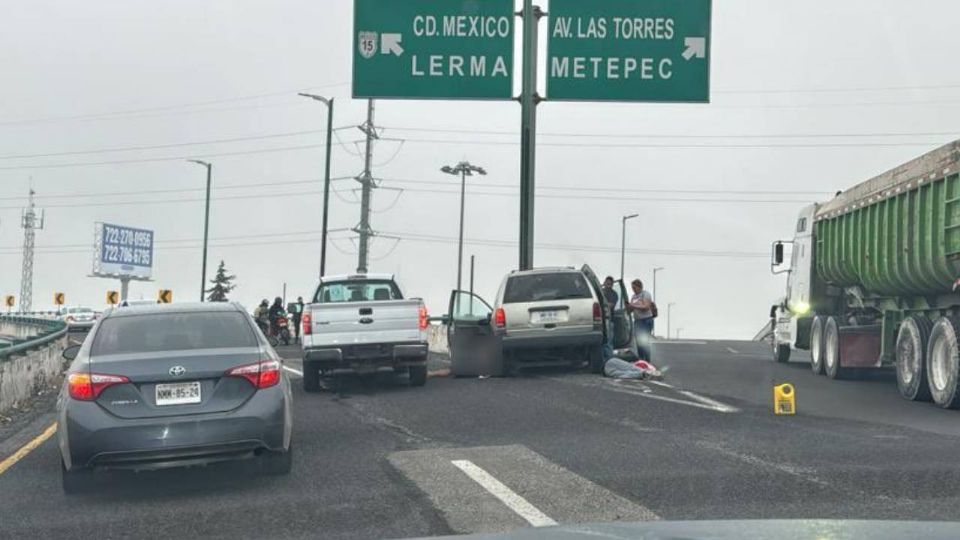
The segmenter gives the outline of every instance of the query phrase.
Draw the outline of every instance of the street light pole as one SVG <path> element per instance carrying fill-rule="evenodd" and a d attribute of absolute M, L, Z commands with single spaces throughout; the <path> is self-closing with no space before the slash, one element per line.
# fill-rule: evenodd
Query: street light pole
<path fill-rule="evenodd" d="M 620 280 L 623 281 L 625 272 L 625 247 L 626 225 L 627 220 L 635 218 L 639 216 L 638 214 L 632 214 L 630 215 L 626 215 L 622 217 L 622 232 L 621 255 L 621 263 Z"/>
<path fill-rule="evenodd" d="M 334 98 L 326 98 L 318 95 L 303 93 L 299 93 L 298 95 L 318 101 L 324 104 L 328 108 L 327 121 L 326 147 L 323 208 L 322 224 L 321 243 L 320 277 L 322 278 L 325 273 L 327 243 L 330 187 L 331 154 L 332 144 L 332 127 L 334 111 Z"/>
<path fill-rule="evenodd" d="M 205 167 L 207 171 L 206 184 L 205 215 L 204 222 L 203 250 L 202 261 L 202 269 L 200 295 L 200 302 L 204 302 L 205 298 L 204 299 L 206 280 L 208 245 L 209 222 L 210 206 L 211 188 L 212 172 L 212 164 L 199 160 L 187 160 Z"/>
<path fill-rule="evenodd" d="M 666 269 L 663 267 L 655 267 L 653 270 L 653 285 L 651 293 L 651 296 L 655 302 L 656 298 L 656 294 L 657 286 L 656 288 L 657 278 L 657 272 L 661 271 Z"/>
<path fill-rule="evenodd" d="M 459 228 L 458 254 L 457 277 L 457 291 L 461 290 L 462 284 L 463 242 L 464 232 L 465 198 L 465 184 L 467 176 L 471 176 L 475 173 L 482 175 L 486 175 L 486 171 L 481 167 L 474 166 L 468 162 L 460 162 L 455 167 L 445 166 L 440 169 L 443 173 L 454 175 L 460 175 L 461 179 L 460 223 Z"/>

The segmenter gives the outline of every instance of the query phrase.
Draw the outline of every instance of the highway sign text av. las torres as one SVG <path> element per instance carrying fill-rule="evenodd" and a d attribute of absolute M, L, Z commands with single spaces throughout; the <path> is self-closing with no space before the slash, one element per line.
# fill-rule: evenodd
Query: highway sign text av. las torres
<path fill-rule="evenodd" d="M 513 0 L 354 0 L 353 98 L 464 99 L 510 99 L 513 90 L 514 12 Z"/>
<path fill-rule="evenodd" d="M 644 102 L 708 102 L 709 98 L 711 0 L 551 0 L 549 10 L 547 74 L 547 100 L 627 101 Z"/>

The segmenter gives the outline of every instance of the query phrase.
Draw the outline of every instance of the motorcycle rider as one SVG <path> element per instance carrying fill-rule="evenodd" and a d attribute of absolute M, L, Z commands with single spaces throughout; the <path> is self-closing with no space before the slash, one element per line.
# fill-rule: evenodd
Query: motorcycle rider
<path fill-rule="evenodd" d="M 285 311 L 283 305 L 281 297 L 276 297 L 273 303 L 269 308 L 268 313 L 269 322 L 271 331 L 271 335 L 276 335 L 280 332 L 276 325 L 278 318 L 285 315 Z"/>
<path fill-rule="evenodd" d="M 262 299 L 262 301 L 254 311 L 254 318 L 257 324 L 265 334 L 268 330 L 269 306 L 267 299 Z"/>

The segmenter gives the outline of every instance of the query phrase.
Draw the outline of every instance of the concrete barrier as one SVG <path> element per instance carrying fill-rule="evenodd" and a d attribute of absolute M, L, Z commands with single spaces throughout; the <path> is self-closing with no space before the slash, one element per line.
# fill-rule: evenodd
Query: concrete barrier
<path fill-rule="evenodd" d="M 66 364 L 61 354 L 66 344 L 66 337 L 62 337 L 41 347 L 0 359 L 0 414 L 8 410 L 15 405 L 37 394 L 38 391 L 48 386 L 62 374 Z"/>
<path fill-rule="evenodd" d="M 449 354 L 447 335 L 447 326 L 440 324 L 431 324 L 428 328 L 428 339 L 429 351 L 433 353 L 445 354 Z"/>
<path fill-rule="evenodd" d="M 0 348 L 0 414 L 35 395 L 42 389 L 46 388 L 60 377 L 68 363 L 60 356 L 67 343 L 66 326 L 61 322 L 22 317 L 0 317 L 0 334 L 11 336 L 12 340 L 5 341 Z"/>

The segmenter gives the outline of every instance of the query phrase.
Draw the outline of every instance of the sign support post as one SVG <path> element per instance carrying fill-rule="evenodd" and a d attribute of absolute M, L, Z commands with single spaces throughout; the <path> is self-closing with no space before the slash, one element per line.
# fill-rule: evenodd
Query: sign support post
<path fill-rule="evenodd" d="M 533 5 L 533 0 L 524 0 L 524 7 L 521 13 L 523 28 L 521 108 L 521 155 L 520 200 L 519 270 L 532 269 L 534 262 L 535 200 L 535 185 L 537 106 L 541 98 L 536 92 L 537 76 L 537 35 L 539 19 L 543 14 L 539 7 Z"/>

